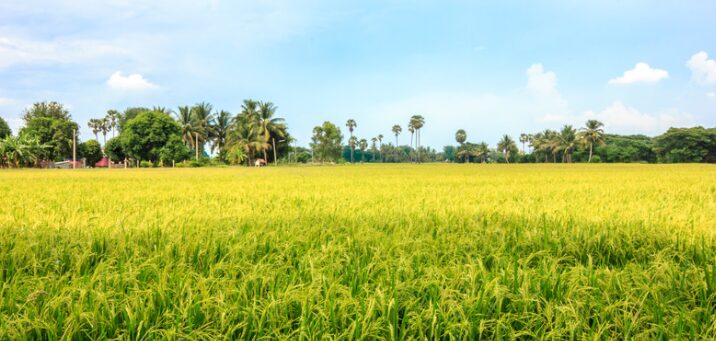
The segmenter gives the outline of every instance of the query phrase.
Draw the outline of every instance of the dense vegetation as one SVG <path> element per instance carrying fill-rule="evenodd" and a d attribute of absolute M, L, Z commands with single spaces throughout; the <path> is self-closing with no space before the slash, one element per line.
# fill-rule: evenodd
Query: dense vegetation
<path fill-rule="evenodd" d="M 0 339 L 198 338 L 267 339 L 375 338 L 390 339 L 478 338 L 617 339 L 713 339 L 716 335 L 716 265 L 716 218 L 716 173 L 711 165 L 453 165 L 436 164 L 419 166 L 367 165 L 363 167 L 279 167 L 267 169 L 146 170 L 57 172 L 45 171 L 0 172 L 0 190 L 7 198 L 0 212 Z"/>
<path fill-rule="evenodd" d="M 87 160 L 89 166 L 106 156 L 111 162 L 135 165 L 164 166 L 191 159 L 191 166 L 234 164 L 252 165 L 254 160 L 271 163 L 283 162 L 405 162 L 520 163 L 549 162 L 598 162 L 689 163 L 716 162 L 716 128 L 672 128 L 658 137 L 613 135 L 605 132 L 602 122 L 590 119 L 579 130 L 567 124 L 558 131 L 549 129 L 533 134 L 522 133 L 517 141 L 505 134 L 492 149 L 487 142 L 474 143 L 469 141 L 467 132 L 460 128 L 455 134 L 456 146 L 446 146 L 440 151 L 421 144 L 421 132 L 426 123 L 422 115 L 412 115 L 405 128 L 410 135 L 409 145 L 400 145 L 398 140 L 404 129 L 397 123 L 390 128 L 395 138 L 394 144 L 382 134 L 369 138 L 357 137 L 358 123 L 353 119 L 346 120 L 347 137 L 339 126 L 328 121 L 314 128 L 309 149 L 295 145 L 284 119 L 276 117 L 277 107 L 272 103 L 249 100 L 244 101 L 240 111 L 234 115 L 225 110 L 215 111 L 212 105 L 204 102 L 191 106 L 179 106 L 176 111 L 161 107 L 148 108 L 131 107 L 122 111 L 108 110 L 104 117 L 90 119 L 87 124 L 98 142 L 102 133 L 99 155 L 95 149 L 79 144 L 78 156 Z M 47 162 L 72 159 L 72 140 L 79 135 L 79 126 L 61 104 L 54 102 L 36 103 L 23 114 L 24 126 L 15 137 L 4 120 L 0 120 L 0 167 L 44 166 Z"/>

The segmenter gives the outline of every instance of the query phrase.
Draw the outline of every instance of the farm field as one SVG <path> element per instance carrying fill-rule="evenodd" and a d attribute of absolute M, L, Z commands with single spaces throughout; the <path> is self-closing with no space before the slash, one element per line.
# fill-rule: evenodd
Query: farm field
<path fill-rule="evenodd" d="M 79 338 L 319 339 L 514 338 L 716 338 L 716 167 L 708 165 L 485 165 L 471 164 L 375 165 L 348 166 L 187 169 L 80 170 L 0 170 L 0 339 Z"/>

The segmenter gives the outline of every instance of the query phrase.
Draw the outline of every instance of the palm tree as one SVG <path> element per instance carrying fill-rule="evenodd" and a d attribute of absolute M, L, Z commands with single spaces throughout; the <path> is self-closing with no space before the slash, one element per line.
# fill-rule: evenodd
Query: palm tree
<path fill-rule="evenodd" d="M 264 158 L 268 163 L 267 154 L 267 149 L 272 148 L 274 152 L 274 164 L 276 161 L 276 157 L 275 142 L 276 138 L 286 138 L 286 127 L 283 118 L 274 117 L 277 110 L 277 107 L 271 102 L 259 102 L 258 107 L 258 123 L 260 132 L 268 145 L 264 150 Z"/>
<path fill-rule="evenodd" d="M 189 106 L 178 106 L 177 121 L 181 128 L 182 138 L 185 144 L 193 148 L 194 150 L 194 144 L 195 142 L 194 135 L 197 129 Z"/>
<path fill-rule="evenodd" d="M 256 109 L 259 103 L 249 100 L 245 100 L 240 113 L 234 117 L 227 135 L 227 141 L 226 143 L 228 150 L 240 149 L 244 151 L 246 155 L 246 159 L 250 165 L 257 151 L 260 151 L 267 147 L 268 143 L 266 142 L 258 124 L 258 114 Z"/>
<path fill-rule="evenodd" d="M 528 134 L 524 133 L 523 133 L 521 134 L 520 135 L 519 140 L 522 144 L 522 153 L 525 154 L 525 144 L 529 141 L 529 137 Z"/>
<path fill-rule="evenodd" d="M 199 144 L 195 146 L 196 152 L 196 157 L 198 160 L 200 151 L 203 154 L 205 142 L 209 139 L 209 129 L 212 124 L 213 116 L 212 112 L 213 108 L 209 103 L 202 102 L 194 105 L 191 109 L 191 116 L 195 126 L 194 139 Z"/>
<path fill-rule="evenodd" d="M 216 117 L 210 129 L 211 149 L 212 153 L 216 150 L 218 150 L 220 159 L 226 157 L 225 153 L 226 151 L 225 149 L 227 140 L 228 132 L 230 128 L 231 122 L 231 114 L 227 111 L 221 110 Z"/>
<path fill-rule="evenodd" d="M 346 127 L 348 128 L 350 135 L 349 141 L 353 136 L 354 129 L 357 127 L 357 124 L 355 120 L 353 119 L 348 119 L 346 123 Z M 355 162 L 354 161 L 354 156 L 353 149 L 351 149 L 351 156 L 350 154 L 351 163 Z"/>
<path fill-rule="evenodd" d="M 455 136 L 456 142 L 457 142 L 461 145 L 463 145 L 465 143 L 467 136 L 465 130 L 461 129 L 460 129 L 456 132 Z"/>
<path fill-rule="evenodd" d="M 408 125 L 408 131 L 411 133 L 410 148 L 413 149 L 413 138 L 415 131 L 415 129 L 411 121 Z M 411 156 L 411 162 L 412 160 L 412 154 Z"/>
<path fill-rule="evenodd" d="M 382 134 L 379 134 L 377 137 L 379 144 L 379 155 L 381 162 L 383 162 L 382 151 L 383 151 L 382 142 L 382 141 L 384 137 Z"/>
<path fill-rule="evenodd" d="M 112 132 L 112 136 L 114 139 L 115 135 L 115 130 L 117 126 L 118 121 L 120 117 L 120 113 L 118 111 L 114 110 L 108 110 L 106 115 L 105 117 L 107 121 L 108 125 Z"/>
<path fill-rule="evenodd" d="M 560 148 L 563 152 L 563 162 L 572 163 L 572 155 L 573 151 L 577 144 L 576 131 L 571 125 L 565 125 L 562 129 L 559 136 L 560 140 Z"/>
<path fill-rule="evenodd" d="M 593 146 L 596 144 L 603 144 L 605 139 L 603 127 L 603 123 L 597 120 L 588 120 L 584 128 L 581 128 L 578 137 L 580 141 L 589 146 L 589 154 L 588 163 L 591 162 L 593 154 Z"/>
<path fill-rule="evenodd" d="M 417 162 L 420 163 L 420 138 L 421 136 L 420 131 L 422 127 L 423 127 L 425 123 L 425 119 L 420 115 L 414 115 L 411 117 L 411 121 L 416 132 L 416 138 Z"/>
<path fill-rule="evenodd" d="M 103 146 L 106 145 L 107 140 L 106 138 L 107 134 L 110 130 L 110 124 L 107 118 L 106 117 L 98 120 L 99 124 L 98 128 L 103 135 Z"/>
<path fill-rule="evenodd" d="M 98 140 L 98 134 L 101 130 L 100 131 L 101 120 L 92 118 L 88 122 L 88 126 L 92 131 L 92 132 L 95 136 L 95 140 Z"/>
<path fill-rule="evenodd" d="M 486 162 L 486 158 L 489 152 L 489 147 L 487 143 L 485 142 L 481 142 L 476 146 L 474 155 L 477 157 L 481 157 L 483 163 Z"/>
<path fill-rule="evenodd" d="M 498 141 L 497 147 L 503 154 L 507 163 L 509 163 L 509 152 L 517 148 L 515 143 L 509 135 L 505 134 L 499 142 Z"/>
<path fill-rule="evenodd" d="M 394 134 L 396 139 L 396 143 L 395 145 L 397 148 L 398 144 L 398 137 L 401 132 L 402 132 L 402 127 L 399 125 L 397 124 L 393 126 L 392 129 L 391 129 Z"/>
<path fill-rule="evenodd" d="M 372 157 L 372 161 L 375 161 L 375 154 L 377 150 L 377 143 L 378 139 L 377 137 L 373 137 L 372 139 L 371 137 L 371 142 L 372 142 L 371 146 L 371 150 L 373 154 Z"/>
<path fill-rule="evenodd" d="M 351 136 L 348 141 L 350 150 L 351 152 L 351 163 L 353 163 L 353 156 L 355 148 L 358 143 L 358 139 L 354 136 Z"/>
<path fill-rule="evenodd" d="M 359 142 L 359 147 L 362 153 L 361 156 L 361 162 L 364 162 L 365 151 L 368 145 L 368 143 L 366 139 L 360 139 Z"/>

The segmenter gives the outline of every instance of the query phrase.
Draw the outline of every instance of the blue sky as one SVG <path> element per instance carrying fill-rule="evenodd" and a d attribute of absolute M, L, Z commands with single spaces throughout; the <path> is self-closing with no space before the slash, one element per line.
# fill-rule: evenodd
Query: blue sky
<path fill-rule="evenodd" d="M 0 113 L 16 130 L 23 109 L 35 101 L 55 100 L 68 105 L 74 118 L 83 126 L 82 138 L 92 137 L 85 124 L 89 118 L 102 116 L 109 109 L 122 109 L 129 106 L 175 106 L 205 101 L 235 114 L 245 98 L 274 101 L 300 145 L 307 145 L 312 128 L 327 119 L 343 126 L 349 117 L 358 121 L 357 136 L 369 138 L 383 133 L 390 142 L 392 124 L 405 125 L 412 114 L 424 115 L 423 143 L 437 148 L 454 143 L 454 131 L 466 128 L 469 141 L 495 143 L 503 133 L 514 135 L 569 124 L 580 125 L 588 118 L 601 119 L 609 132 L 657 135 L 670 126 L 716 125 L 716 2 L 712 1 L 426 1 L 261 1 L 17 0 L 0 1 Z M 403 133 L 400 144 L 409 140 L 409 134 Z"/>

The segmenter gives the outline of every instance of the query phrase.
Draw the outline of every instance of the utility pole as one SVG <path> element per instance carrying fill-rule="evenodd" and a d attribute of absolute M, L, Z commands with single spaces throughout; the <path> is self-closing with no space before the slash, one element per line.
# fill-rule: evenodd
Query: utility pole
<path fill-rule="evenodd" d="M 72 168 L 75 169 L 76 167 L 76 129 L 73 129 L 73 159 Z"/>

